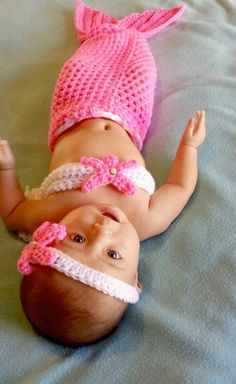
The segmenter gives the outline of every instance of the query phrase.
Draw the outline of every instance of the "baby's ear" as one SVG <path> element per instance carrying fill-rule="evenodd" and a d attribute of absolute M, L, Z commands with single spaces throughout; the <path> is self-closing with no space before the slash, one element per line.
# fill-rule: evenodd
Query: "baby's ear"
<path fill-rule="evenodd" d="M 136 286 L 136 288 L 139 294 L 143 293 L 142 292 L 142 285 L 140 281 L 137 281 Z"/>
<path fill-rule="evenodd" d="M 135 286 L 137 290 L 137 291 L 140 295 L 142 292 L 142 285 L 138 278 L 138 272 L 136 272 L 136 279 Z"/>

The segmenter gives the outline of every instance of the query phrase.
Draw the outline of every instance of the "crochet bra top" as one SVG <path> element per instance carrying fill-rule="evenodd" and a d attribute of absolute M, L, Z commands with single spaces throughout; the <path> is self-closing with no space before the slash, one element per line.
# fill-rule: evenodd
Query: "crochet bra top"
<path fill-rule="evenodd" d="M 35 188 L 30 191 L 27 187 L 25 194 L 26 197 L 31 199 L 38 200 L 46 198 L 56 192 L 77 189 L 81 190 L 83 192 L 89 192 L 101 186 L 112 185 L 121 192 L 127 195 L 132 195 L 136 193 L 137 188 L 141 188 L 148 192 L 151 196 L 155 190 L 155 182 L 151 174 L 147 171 L 145 167 L 141 165 L 135 160 L 131 160 L 119 162 L 118 157 L 113 155 L 105 156 L 104 160 L 92 157 L 82 157 L 78 163 L 66 163 L 53 170 L 44 180 L 39 188 Z"/>

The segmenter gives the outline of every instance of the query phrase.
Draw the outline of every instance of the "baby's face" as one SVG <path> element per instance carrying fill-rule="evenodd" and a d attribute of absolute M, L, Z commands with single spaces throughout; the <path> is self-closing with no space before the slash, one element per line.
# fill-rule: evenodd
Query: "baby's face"
<path fill-rule="evenodd" d="M 135 286 L 137 282 L 137 273 L 140 245 L 138 236 L 134 227 L 129 221 L 124 212 L 117 207 L 111 205 L 99 204 L 81 206 L 75 209 L 65 216 L 59 223 L 64 224 L 67 228 L 67 237 L 62 241 L 56 241 L 56 247 L 72 257 L 89 266 L 126 282 Z"/>

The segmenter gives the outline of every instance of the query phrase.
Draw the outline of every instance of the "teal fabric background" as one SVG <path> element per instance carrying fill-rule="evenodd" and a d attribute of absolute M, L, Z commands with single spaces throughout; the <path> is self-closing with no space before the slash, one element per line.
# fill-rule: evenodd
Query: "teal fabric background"
<path fill-rule="evenodd" d="M 186 0 L 187 8 L 181 20 L 148 41 L 158 66 L 158 81 L 152 123 L 143 151 L 148 167 L 159 185 L 164 182 L 175 153 L 180 136 L 188 118 L 198 109 L 205 109 L 207 114 L 207 138 L 199 153 L 199 178 L 196 190 L 184 211 L 163 235 L 147 240 L 142 244 L 139 274 L 143 285 L 143 294 L 140 302 L 128 311 L 118 329 L 108 338 L 92 346 L 74 349 L 56 345 L 36 334 L 23 315 L 19 300 L 19 288 L 20 276 L 16 269 L 16 260 L 23 246 L 21 241 L 7 232 L 1 222 L 0 227 L 1 253 L 0 288 L 0 382 L 4 384 L 52 384 L 56 383 L 105 384 L 236 384 L 236 259 L 235 219 L 236 215 L 236 169 L 235 164 L 236 126 L 236 4 L 233 0 Z M 78 46 L 74 29 L 74 2 L 70 0 L 20 0 L 1 0 L 0 9 L 0 135 L 9 140 L 16 156 L 18 173 L 23 185 L 37 186 L 46 175 L 50 156 L 47 146 L 47 136 L 51 96 L 59 70 L 64 62 Z M 178 4 L 177 0 L 160 1 L 86 0 L 89 5 L 121 17 L 133 12 L 162 7 L 169 8 Z"/>

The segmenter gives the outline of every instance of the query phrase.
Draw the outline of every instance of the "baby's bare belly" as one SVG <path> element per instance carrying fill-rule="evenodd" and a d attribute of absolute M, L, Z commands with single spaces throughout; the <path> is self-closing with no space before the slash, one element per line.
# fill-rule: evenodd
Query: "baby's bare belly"
<path fill-rule="evenodd" d="M 101 158 L 112 154 L 118 156 L 120 161 L 122 161 L 134 159 L 144 166 L 145 164 L 143 157 L 124 128 L 118 124 L 107 119 L 100 119 L 99 118 L 86 120 L 74 127 L 69 131 L 61 136 L 57 141 L 50 165 L 50 172 L 61 165 L 71 162 L 79 162 L 81 157 L 86 156 Z M 53 194 L 49 199 L 55 200 L 54 204 L 57 208 L 57 220 L 62 218 L 68 212 L 82 205 L 103 203 L 101 204 L 110 204 L 118 207 L 124 211 L 130 222 L 134 225 L 141 240 L 143 239 L 143 222 L 148 210 L 150 198 L 149 194 L 144 190 L 139 188 L 135 194 L 131 196 L 125 195 L 112 186 L 102 186 L 88 193 L 84 193 L 79 190 L 70 190 Z"/>
<path fill-rule="evenodd" d="M 59 137 L 56 144 L 54 152 L 53 151 L 50 167 L 50 171 L 65 163 L 74 162 L 79 162 L 81 157 L 86 156 L 90 156 L 100 158 L 113 154 L 119 157 L 120 161 L 133 159 L 139 162 L 140 164 L 145 165 L 143 157 L 129 135 L 122 126 L 110 120 L 101 118 L 94 118 L 85 120 L 72 128 L 72 129 Z"/>

